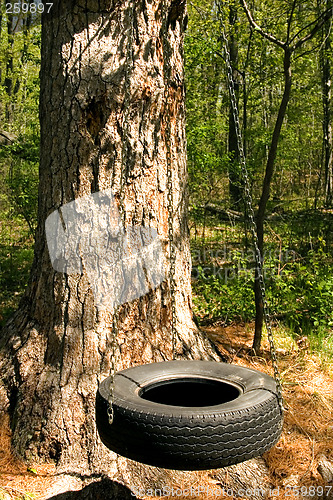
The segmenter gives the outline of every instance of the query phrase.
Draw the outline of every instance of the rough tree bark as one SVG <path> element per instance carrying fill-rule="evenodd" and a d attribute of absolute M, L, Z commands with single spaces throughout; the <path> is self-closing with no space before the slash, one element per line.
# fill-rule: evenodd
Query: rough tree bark
<path fill-rule="evenodd" d="M 0 379 L 1 410 L 10 412 L 14 448 L 21 457 L 35 461 L 54 460 L 58 470 L 79 478 L 106 474 L 109 478 L 120 478 L 131 486 L 132 469 L 105 448 L 96 435 L 94 404 L 98 383 L 109 374 L 111 317 L 96 309 L 86 273 L 66 275 L 52 269 L 45 238 L 45 221 L 47 216 L 64 204 L 84 195 L 111 187 L 119 202 L 123 141 L 127 141 L 126 173 L 124 199 L 126 224 L 156 227 L 167 252 L 168 223 L 165 127 L 170 117 L 172 155 L 175 241 L 176 250 L 176 358 L 220 359 L 212 344 L 199 333 L 192 321 L 190 280 L 191 270 L 187 216 L 186 146 L 184 120 L 183 30 L 186 20 L 186 10 L 184 1 L 76 0 L 60 0 L 54 3 L 52 15 L 45 14 L 43 21 L 40 111 L 41 129 L 41 150 L 38 224 L 34 258 L 29 285 L 18 310 L 1 333 Z M 121 307 L 119 317 L 119 342 L 121 357 L 118 369 L 132 365 L 171 359 L 169 281 L 165 280 L 154 292 Z M 164 45 L 162 37 L 167 37 L 171 47 L 169 101 L 165 104 Z M 125 78 L 129 81 L 128 126 L 124 125 Z M 162 8 L 166 9 L 168 33 L 162 29 Z M 132 61 L 127 60 L 129 39 L 133 40 Z"/>

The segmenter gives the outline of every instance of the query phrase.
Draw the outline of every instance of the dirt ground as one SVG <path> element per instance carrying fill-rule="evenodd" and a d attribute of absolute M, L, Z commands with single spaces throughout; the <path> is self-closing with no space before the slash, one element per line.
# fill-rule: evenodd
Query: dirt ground
<path fill-rule="evenodd" d="M 323 360 L 310 352 L 306 338 L 300 338 L 297 342 L 288 337 L 284 339 L 279 337 L 277 349 L 286 409 L 283 434 L 280 440 L 264 457 L 269 470 L 270 496 L 271 500 L 310 498 L 333 498 L 333 483 L 325 483 L 317 468 L 323 456 L 333 464 L 333 367 L 327 364 L 323 368 Z M 27 468 L 26 464 L 15 458 L 11 451 L 9 425 L 5 418 L 0 424 L 0 499 L 31 499 L 40 500 L 45 498 L 44 493 L 53 484 L 55 469 L 52 464 Z M 219 350 L 230 362 L 262 371 L 272 375 L 268 343 L 264 341 L 262 357 L 253 357 L 249 355 L 253 333 L 253 325 L 218 326 L 205 328 L 205 332 L 214 342 Z M 194 500 L 207 500 L 219 498 L 233 498 L 233 496 L 221 493 L 193 495 L 189 492 L 184 496 L 176 489 L 182 486 L 175 482 L 173 495 L 162 498 L 190 498 Z M 201 485 L 203 491 L 211 491 L 219 484 L 208 472 L 202 472 L 195 475 L 197 486 Z"/>

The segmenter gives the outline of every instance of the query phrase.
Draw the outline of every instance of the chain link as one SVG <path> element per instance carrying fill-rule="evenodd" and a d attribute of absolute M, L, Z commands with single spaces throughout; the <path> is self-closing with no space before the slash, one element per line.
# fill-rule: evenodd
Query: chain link
<path fill-rule="evenodd" d="M 123 109 L 122 132 L 122 155 L 120 176 L 119 209 L 121 221 L 121 226 L 122 230 L 126 231 L 125 226 L 126 221 L 125 202 L 125 184 L 127 168 L 128 153 L 129 127 L 130 125 L 129 114 L 131 95 L 131 76 L 133 67 L 133 44 L 134 0 L 129 0 L 128 6 L 129 28 L 128 32 L 127 49 L 125 65 L 124 98 Z M 111 339 L 110 378 L 108 401 L 108 406 L 107 411 L 109 424 L 113 424 L 114 412 L 113 408 L 114 394 L 114 380 L 119 352 L 119 347 L 117 340 L 119 331 L 118 327 L 120 306 L 117 306 L 113 312 Z"/>
<path fill-rule="evenodd" d="M 263 314 L 267 332 L 274 375 L 276 383 L 277 396 L 281 412 L 283 415 L 284 409 L 282 390 L 276 352 L 272 330 L 271 321 L 268 302 L 266 296 L 266 291 L 263 273 L 263 259 L 260 251 L 255 218 L 248 174 L 241 130 L 237 100 L 235 92 L 235 87 L 227 37 L 223 20 L 223 15 L 219 1 L 218 4 L 218 11 L 221 28 L 222 41 L 227 73 L 228 84 L 234 121 L 240 160 L 243 184 L 244 182 L 244 200 L 247 208 L 250 230 L 254 245 L 255 255 L 257 276 L 259 283 L 260 292 L 263 305 Z"/>
<path fill-rule="evenodd" d="M 110 369 L 110 380 L 108 396 L 108 407 L 107 409 L 108 421 L 110 425 L 113 423 L 114 413 L 113 405 L 114 395 L 114 379 L 116 371 L 117 361 L 119 353 L 119 347 L 117 343 L 118 330 L 119 308 L 117 307 L 113 313 L 112 329 L 111 338 L 111 346 Z"/>
<path fill-rule="evenodd" d="M 167 1 L 164 1 L 162 5 L 163 56 L 164 85 L 165 87 L 164 99 L 165 129 L 166 151 L 167 177 L 167 197 L 168 219 L 168 234 L 170 261 L 169 275 L 171 306 L 171 322 L 170 327 L 171 331 L 172 353 L 172 358 L 175 359 L 176 353 L 176 287 L 175 276 L 176 250 L 174 240 L 174 204 L 173 191 L 171 141 L 171 129 L 169 105 L 171 78 L 171 61 L 172 53 L 168 37 L 168 30 Z"/>

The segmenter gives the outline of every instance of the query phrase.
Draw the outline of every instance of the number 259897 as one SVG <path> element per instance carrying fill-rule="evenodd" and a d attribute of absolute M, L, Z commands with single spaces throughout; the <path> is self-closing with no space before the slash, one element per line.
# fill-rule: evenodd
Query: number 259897
<path fill-rule="evenodd" d="M 49 13 L 53 7 L 53 3 L 38 3 L 40 4 L 21 2 L 23 3 L 6 3 L 6 13 L 12 14 L 29 13 L 33 14 L 36 13 L 40 13 L 40 14 L 44 12 Z"/>

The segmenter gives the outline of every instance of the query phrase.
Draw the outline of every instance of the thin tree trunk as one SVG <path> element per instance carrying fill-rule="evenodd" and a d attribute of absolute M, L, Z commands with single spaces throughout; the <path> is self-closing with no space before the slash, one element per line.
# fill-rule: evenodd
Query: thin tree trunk
<path fill-rule="evenodd" d="M 229 123 L 228 146 L 228 150 L 231 160 L 231 166 L 229 170 L 229 187 L 230 199 L 232 208 L 239 211 L 242 204 L 242 193 L 240 177 L 237 167 L 238 167 L 240 158 L 237 139 L 236 128 L 232 106 L 230 102 L 229 111 Z M 237 40 L 235 34 L 237 19 L 237 6 L 232 2 L 230 2 L 229 9 L 229 21 L 231 29 L 229 40 L 230 58 L 230 62 L 233 69 L 233 77 L 235 89 L 235 94 L 238 102 L 239 94 L 239 82 L 238 84 L 239 76 L 237 71 L 238 65 L 238 49 Z"/>
<path fill-rule="evenodd" d="M 160 1 L 134 2 L 133 13 L 130 1 L 115 2 L 86 0 L 83 8 L 65 0 L 53 5 L 53 15 L 43 18 L 40 116 L 41 124 L 41 150 L 38 224 L 34 259 L 29 286 L 17 312 L 6 326 L 1 338 L 1 392 L 2 410 L 10 411 L 14 448 L 21 457 L 36 461 L 53 460 L 61 471 L 82 476 L 105 473 L 110 477 L 119 477 L 119 465 L 114 454 L 107 450 L 96 435 L 94 404 L 98 383 L 110 373 L 110 364 L 112 317 L 96 309 L 87 274 L 61 274 L 52 268 L 45 238 L 45 218 L 64 204 L 84 195 L 111 187 L 115 196 L 119 200 L 123 149 L 122 142 L 127 141 L 126 173 L 124 193 L 125 224 L 156 227 L 167 254 L 168 248 L 166 146 L 166 126 L 170 120 L 174 210 L 174 232 L 176 249 L 176 358 L 219 359 L 215 349 L 197 330 L 192 320 L 190 279 L 191 267 L 187 218 L 187 184 L 184 109 L 183 30 L 186 14 L 184 3 L 167 1 L 168 33 L 163 32 Z M 172 359 L 172 343 L 170 333 L 170 285 L 167 278 L 156 290 L 120 308 L 118 341 L 121 355 L 118 370 L 133 365 Z M 163 36 L 167 36 L 171 47 L 169 101 L 165 103 L 164 47 Z M 129 77 L 128 125 L 124 124 L 125 81 Z"/>
<path fill-rule="evenodd" d="M 4 82 L 4 88 L 9 100 L 6 104 L 6 114 L 5 112 L 7 125 L 12 122 L 13 114 L 13 102 L 12 104 L 11 99 L 13 92 L 13 81 L 14 57 L 13 53 L 14 45 L 13 20 L 13 14 L 7 14 L 7 32 L 8 40 L 7 44 L 6 67 L 6 72 Z"/>
<path fill-rule="evenodd" d="M 291 57 L 292 53 L 287 46 L 284 50 L 284 91 L 279 110 L 273 133 L 267 160 L 266 168 L 261 197 L 259 203 L 257 217 L 257 230 L 259 249 L 263 261 L 263 249 L 264 221 L 265 213 L 267 202 L 269 198 L 271 182 L 274 170 L 274 166 L 278 145 L 280 135 L 290 96 L 292 82 L 291 63 Z M 255 331 L 253 343 L 253 349 L 258 354 L 260 349 L 263 323 L 263 304 L 261 296 L 260 286 L 258 276 L 258 272 L 256 269 L 255 276 L 255 283 L 254 287 L 255 295 L 256 314 L 255 319 Z"/>
<path fill-rule="evenodd" d="M 332 122 L 332 86 L 331 55 L 332 51 L 331 40 L 331 27 L 327 22 L 324 26 L 323 31 L 324 40 L 320 55 L 323 96 L 323 135 L 324 157 L 325 187 L 325 207 L 333 207 L 333 145 Z M 333 5 L 332 0 L 327 0 L 327 7 L 332 9 Z"/>
<path fill-rule="evenodd" d="M 319 15 L 315 22 L 311 22 L 305 27 L 299 30 L 297 34 L 291 40 L 291 28 L 297 0 L 293 0 L 288 17 L 286 42 L 281 41 L 272 34 L 267 32 L 256 23 L 249 8 L 246 0 L 241 0 L 242 5 L 251 26 L 255 30 L 263 37 L 284 50 L 284 91 L 273 133 L 267 160 L 266 169 L 261 198 L 259 204 L 257 218 L 257 232 L 261 257 L 263 259 L 263 249 L 264 219 L 267 202 L 269 198 L 271 181 L 273 176 L 274 166 L 281 129 L 289 101 L 292 82 L 291 69 L 291 58 L 293 54 L 307 42 L 312 39 L 315 35 L 332 17 L 332 9 L 328 8 L 323 13 Z M 262 303 L 257 270 L 255 276 L 255 301 L 256 307 L 255 330 L 253 345 L 254 352 L 258 353 L 260 348 L 263 322 L 263 303 Z"/>
<path fill-rule="evenodd" d="M 31 27 L 32 21 L 32 16 L 30 12 L 30 10 L 23 19 L 23 46 L 21 60 L 24 65 L 27 61 L 28 59 L 29 39 L 29 32 Z"/>

